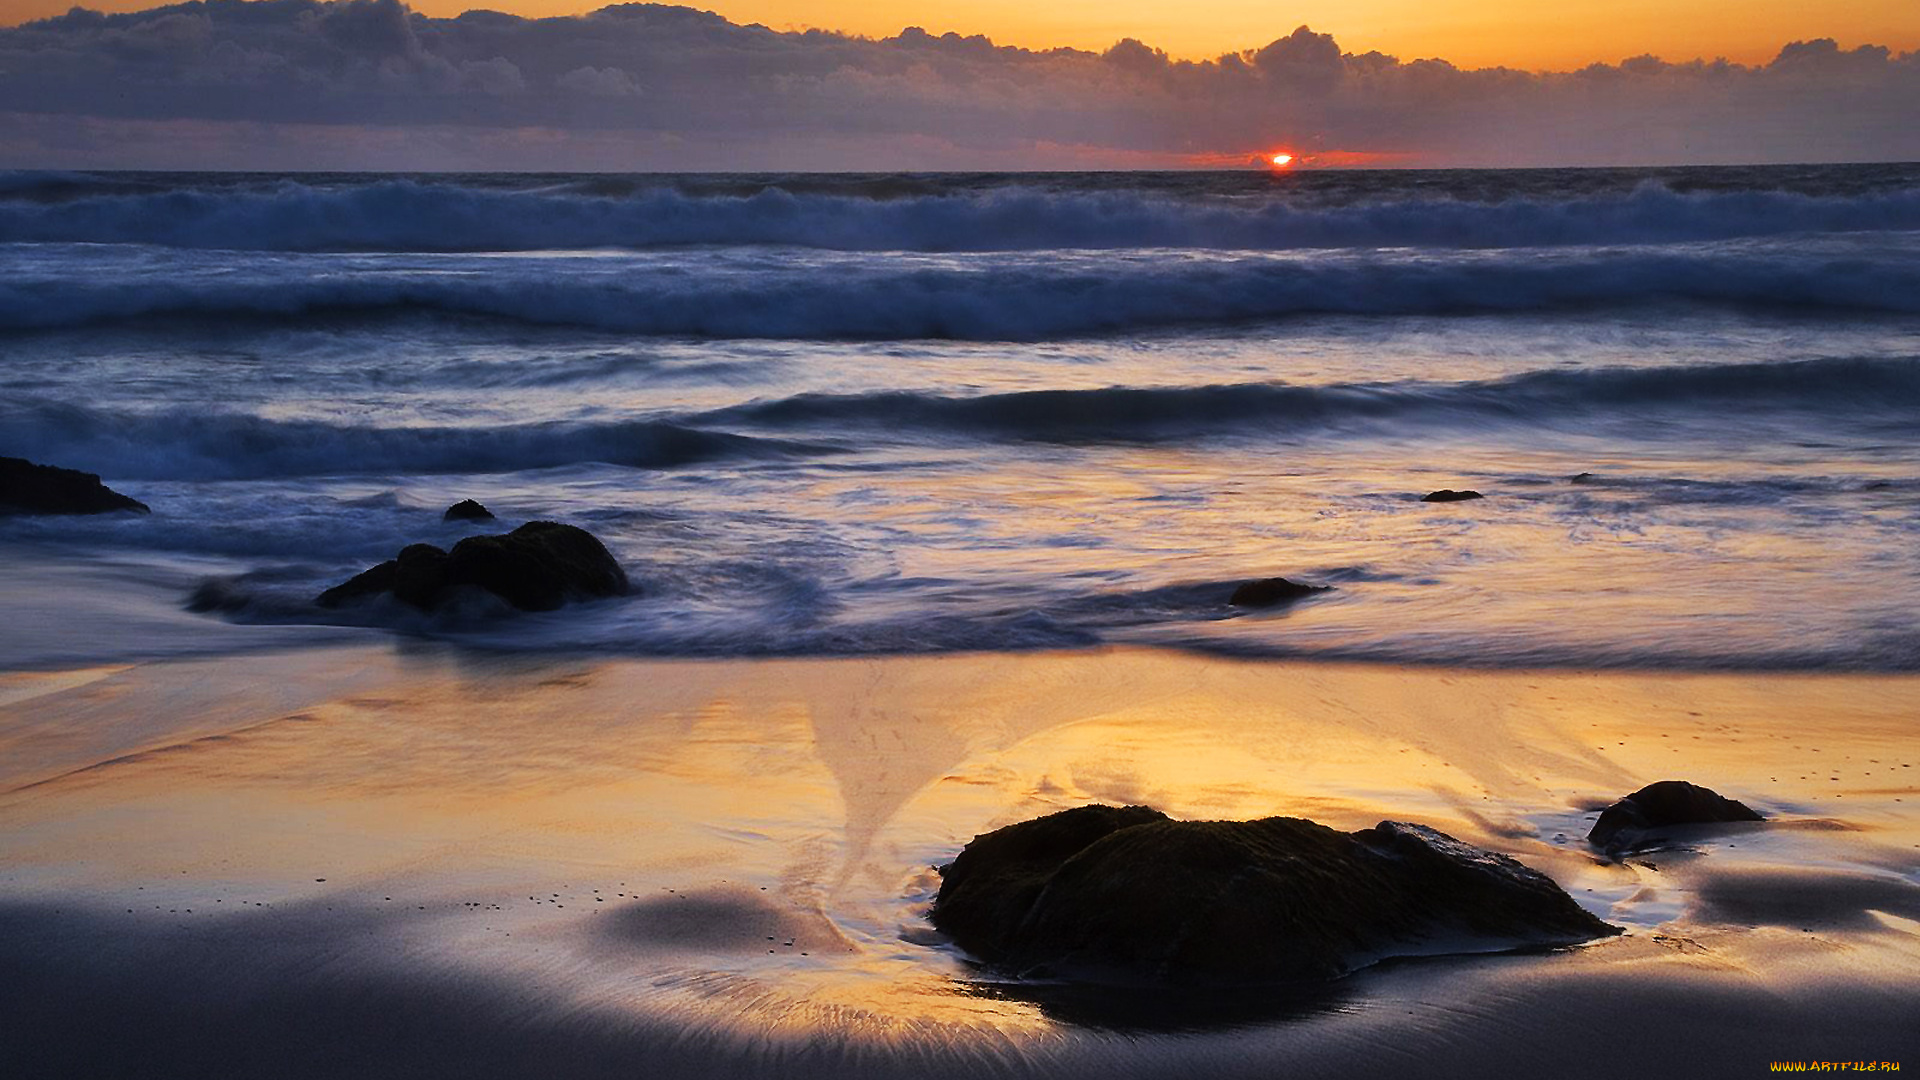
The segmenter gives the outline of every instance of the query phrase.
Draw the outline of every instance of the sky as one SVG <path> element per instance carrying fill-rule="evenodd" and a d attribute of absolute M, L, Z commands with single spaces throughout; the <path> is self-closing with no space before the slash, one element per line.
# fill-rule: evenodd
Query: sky
<path fill-rule="evenodd" d="M 116 14 L 77 11 L 0 29 L 0 166 L 142 168 L 695 170 L 1124 168 L 1237 167 L 1286 151 L 1298 167 L 1669 164 L 1920 159 L 1920 11 L 1911 0 L 1808 4 L 1568 0 L 1551 11 L 1506 0 L 1364 0 L 1284 10 L 1233 0 L 977 3 L 962 8 L 838 0 L 802 5 L 749 0 L 702 9 L 636 4 L 542 19 L 383 0 L 211 0 Z M 44 0 L 0 0 L 9 17 L 33 16 Z M 550 0 L 518 0 L 518 9 L 537 15 Z"/>

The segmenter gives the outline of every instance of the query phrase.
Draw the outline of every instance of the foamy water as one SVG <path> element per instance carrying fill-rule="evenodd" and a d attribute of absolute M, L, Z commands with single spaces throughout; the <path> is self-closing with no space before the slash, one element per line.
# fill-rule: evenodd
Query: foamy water
<path fill-rule="evenodd" d="M 1036 649 L 1128 641 L 1226 652 L 1478 664 L 1914 669 L 1920 654 L 1920 168 L 1850 167 L 1703 170 L 908 177 L 359 177 L 6 174 L 0 193 L 0 453 L 85 469 L 156 508 L 151 518 L 0 519 L 11 558 L 63 568 L 36 603 L 107 612 L 83 634 L 0 628 L 0 660 L 15 666 L 104 661 L 337 633 L 337 621 L 499 648 L 706 656 Z M 474 528 L 440 523 L 439 510 L 473 496 L 504 520 L 571 520 L 603 537 L 641 588 L 636 596 L 539 617 L 460 619 L 385 609 L 325 614 L 310 603 L 317 591 L 417 540 L 448 544 Z M 1335 589 L 1285 611 L 1251 616 L 1224 603 L 1236 581 L 1279 574 Z M 206 610 L 157 640 L 126 581 Z M 1418 497 L 1440 487 L 1480 489 L 1486 500 L 1433 506 Z"/>

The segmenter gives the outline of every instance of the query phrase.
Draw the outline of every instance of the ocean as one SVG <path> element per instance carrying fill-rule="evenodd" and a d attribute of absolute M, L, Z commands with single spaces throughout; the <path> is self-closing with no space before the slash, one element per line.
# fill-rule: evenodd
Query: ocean
<path fill-rule="evenodd" d="M 0 453 L 85 470 L 154 507 L 151 516 L 0 518 L 16 610 L 43 612 L 0 629 L 0 667 L 19 669 L 229 652 L 346 637 L 637 657 L 876 655 L 1147 645 L 1224 654 L 1485 666 L 1913 671 L 1920 661 L 1920 164 L 1673 169 L 908 175 L 387 175 L 0 173 Z M 549 518 L 587 527 L 627 566 L 635 594 L 534 616 L 471 608 L 429 615 L 391 605 L 323 612 L 314 595 L 413 542 L 449 543 L 486 527 L 442 522 L 442 509 L 478 498 L 505 524 Z M 1279 575 L 1333 589 L 1282 609 L 1251 612 L 1226 603 L 1237 582 Z M 1422 503 L 1438 488 L 1479 490 L 1477 502 Z"/>

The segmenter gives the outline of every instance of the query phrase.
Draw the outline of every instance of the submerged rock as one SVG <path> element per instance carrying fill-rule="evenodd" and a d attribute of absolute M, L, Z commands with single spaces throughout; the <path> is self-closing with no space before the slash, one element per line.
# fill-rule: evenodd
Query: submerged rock
<path fill-rule="evenodd" d="M 1710 789 L 1682 781 L 1670 780 L 1650 784 L 1614 803 L 1603 811 L 1588 836 L 1588 841 L 1597 847 L 1612 851 L 1628 850 L 1649 843 L 1649 830 L 1682 825 L 1762 821 L 1764 817 L 1739 801 L 1727 798 Z"/>
<path fill-rule="evenodd" d="M 480 503 L 472 499 L 467 499 L 448 507 L 443 516 L 443 521 L 470 521 L 495 520 L 495 515 Z"/>
<path fill-rule="evenodd" d="M 555 609 L 570 601 L 622 595 L 630 588 L 625 573 L 600 541 L 584 530 L 555 522 L 535 521 L 504 534 L 469 537 L 458 542 L 449 552 L 429 544 L 409 545 L 394 558 L 320 594 L 315 603 L 332 608 L 387 593 L 415 607 L 430 611 L 445 604 L 459 587 L 470 586 L 490 592 L 521 610 L 543 611 Z"/>
<path fill-rule="evenodd" d="M 138 501 L 107 488 L 98 475 L 53 466 L 37 464 L 21 458 L 0 457 L 0 514 L 93 514 L 118 511 L 150 513 L 150 508 Z"/>
<path fill-rule="evenodd" d="M 1237 587 L 1227 602 L 1232 606 L 1251 607 L 1266 607 L 1295 601 L 1320 592 L 1329 591 L 1330 586 L 1316 586 L 1293 582 L 1283 577 L 1275 577 L 1245 583 Z"/>
<path fill-rule="evenodd" d="M 976 836 L 947 868 L 930 917 L 936 927 L 984 962 L 1009 971 L 1114 983 L 1257 984 L 1334 978 L 1388 957 L 1575 943 L 1619 932 L 1580 907 L 1550 879 L 1503 855 L 1485 851 L 1421 825 L 1389 822 L 1348 834 L 1299 818 L 1199 822 L 1175 821 L 1148 807 L 1086 806 Z"/>
<path fill-rule="evenodd" d="M 1475 500 L 1485 498 L 1480 492 L 1473 490 L 1463 490 L 1441 489 L 1429 493 L 1421 498 L 1421 502 L 1449 502 Z"/>

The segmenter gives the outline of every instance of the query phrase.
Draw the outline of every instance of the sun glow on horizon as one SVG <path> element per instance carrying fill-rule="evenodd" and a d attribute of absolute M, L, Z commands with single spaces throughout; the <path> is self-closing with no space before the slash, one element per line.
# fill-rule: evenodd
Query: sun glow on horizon
<path fill-rule="evenodd" d="M 1271 165 L 1276 168 L 1284 168 L 1288 167 L 1295 161 L 1295 157 L 1291 153 L 1281 152 L 1271 155 L 1270 160 Z"/>

